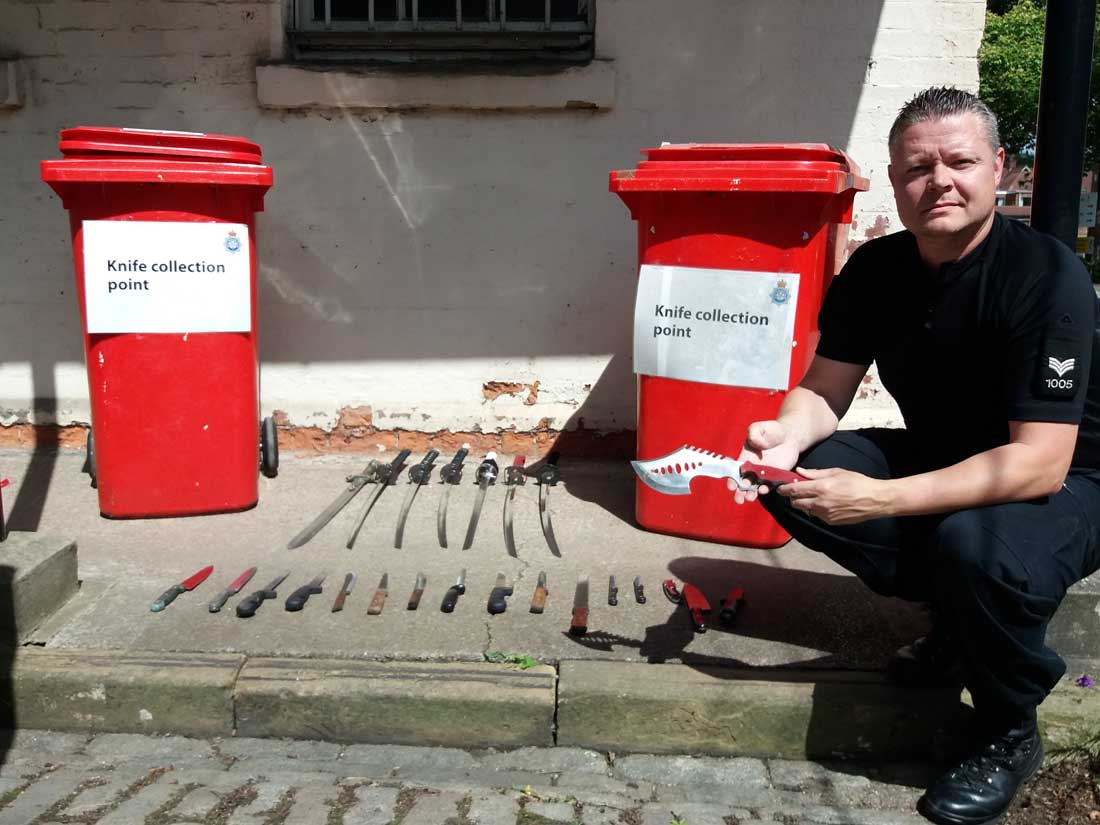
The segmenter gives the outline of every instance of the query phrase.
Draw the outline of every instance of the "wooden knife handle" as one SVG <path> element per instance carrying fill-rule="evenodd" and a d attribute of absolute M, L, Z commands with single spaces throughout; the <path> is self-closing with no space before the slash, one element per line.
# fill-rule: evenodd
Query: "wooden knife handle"
<path fill-rule="evenodd" d="M 577 636 L 584 635 L 587 631 L 587 626 L 589 609 L 578 607 L 573 609 L 571 624 L 569 630 L 569 634 Z"/>
<path fill-rule="evenodd" d="M 381 614 L 387 597 L 387 591 L 377 590 L 373 596 L 367 611 L 368 615 L 377 615 Z"/>
<path fill-rule="evenodd" d="M 423 594 L 423 589 L 415 589 L 411 594 L 407 604 L 407 610 L 411 610 L 413 611 L 417 610 Z"/>
<path fill-rule="evenodd" d="M 540 614 L 544 612 L 545 604 L 547 599 L 548 593 L 547 589 L 543 586 L 539 586 L 535 589 L 530 608 L 530 613 Z"/>

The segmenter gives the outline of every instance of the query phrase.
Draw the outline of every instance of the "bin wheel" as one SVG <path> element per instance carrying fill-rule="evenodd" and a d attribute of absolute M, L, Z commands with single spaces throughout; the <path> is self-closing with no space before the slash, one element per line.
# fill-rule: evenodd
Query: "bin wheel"
<path fill-rule="evenodd" d="M 95 452 L 94 437 L 91 428 L 89 428 L 86 440 L 86 455 L 85 470 L 88 474 L 90 478 L 90 485 L 93 489 L 97 488 L 96 456 Z"/>
<path fill-rule="evenodd" d="M 279 457 L 277 431 L 274 418 L 269 416 L 264 418 L 261 425 L 260 442 L 260 466 L 262 474 L 266 477 L 273 478 L 278 474 Z"/>

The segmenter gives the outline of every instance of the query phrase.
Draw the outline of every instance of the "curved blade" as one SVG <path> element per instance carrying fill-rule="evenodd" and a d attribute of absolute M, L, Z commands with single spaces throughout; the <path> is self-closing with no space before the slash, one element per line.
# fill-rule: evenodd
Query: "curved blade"
<path fill-rule="evenodd" d="M 513 486 L 509 490 L 505 498 L 503 513 L 503 525 L 505 542 L 508 554 L 513 557 L 518 557 L 518 555 L 515 544 L 513 528 L 513 502 L 517 487 Z"/>
<path fill-rule="evenodd" d="M 551 520 L 550 512 L 548 508 L 550 486 L 545 484 L 540 486 L 539 493 L 539 506 L 540 520 L 545 538 L 552 554 L 557 557 L 561 557 L 561 553 L 555 537 Z"/>
<path fill-rule="evenodd" d="M 696 477 L 726 478 L 731 477 L 741 482 L 740 462 L 727 456 L 688 445 L 684 446 L 662 457 L 643 461 L 632 461 L 631 464 L 638 476 L 645 484 L 659 493 L 671 495 L 689 495 L 691 481 Z"/>
<path fill-rule="evenodd" d="M 411 484 L 402 502 L 395 533 L 394 548 L 399 550 L 402 546 L 404 529 L 407 517 L 417 493 L 419 491 L 421 484 L 415 483 Z"/>
<path fill-rule="evenodd" d="M 288 542 L 287 549 L 294 549 L 303 545 L 311 539 L 338 513 L 357 495 L 375 471 L 378 465 L 377 460 L 372 460 L 359 475 L 349 477 L 348 486 L 330 503 L 326 509 L 301 531 Z"/>
<path fill-rule="evenodd" d="M 371 494 L 366 505 L 359 516 L 355 525 L 346 543 L 348 549 L 352 548 L 365 521 L 371 510 L 387 486 L 385 483 L 379 483 Z"/>
<path fill-rule="evenodd" d="M 463 550 L 469 549 L 472 545 L 488 486 L 488 481 L 484 478 L 479 484 L 479 488 L 475 500 L 463 546 Z"/>
<path fill-rule="evenodd" d="M 451 486 L 448 484 L 443 490 L 437 510 L 437 534 L 439 543 L 441 548 L 447 548 L 446 521 L 447 508 Z"/>

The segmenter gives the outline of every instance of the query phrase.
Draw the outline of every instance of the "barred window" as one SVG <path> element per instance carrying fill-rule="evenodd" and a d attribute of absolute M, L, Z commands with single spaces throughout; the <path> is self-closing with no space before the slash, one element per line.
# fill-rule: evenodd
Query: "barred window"
<path fill-rule="evenodd" d="M 295 60 L 404 63 L 465 62 L 469 61 L 582 63 L 592 60 L 594 49 L 595 0 L 295 0 L 289 36 Z"/>

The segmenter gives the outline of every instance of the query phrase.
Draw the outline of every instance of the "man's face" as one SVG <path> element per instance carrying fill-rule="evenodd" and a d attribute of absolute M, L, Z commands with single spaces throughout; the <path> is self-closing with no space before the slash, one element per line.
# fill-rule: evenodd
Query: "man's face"
<path fill-rule="evenodd" d="M 982 224 L 994 210 L 996 187 L 1001 175 L 1004 159 L 1003 148 L 992 149 L 977 115 L 966 113 L 942 119 L 917 122 L 900 134 L 891 148 L 889 173 L 901 223 L 919 238 L 940 239 Z"/>

